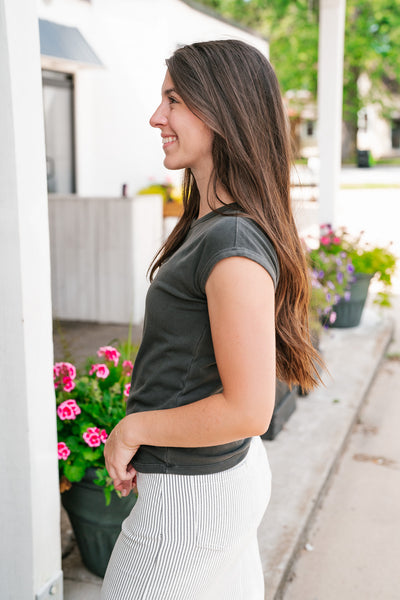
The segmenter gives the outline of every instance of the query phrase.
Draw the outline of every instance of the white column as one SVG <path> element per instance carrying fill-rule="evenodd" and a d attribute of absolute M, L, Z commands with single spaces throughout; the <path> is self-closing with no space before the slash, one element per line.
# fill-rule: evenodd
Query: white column
<path fill-rule="evenodd" d="M 51 371 L 53 358 L 51 313 L 50 272 L 44 137 L 39 46 L 37 17 L 33 0 L 0 0 L 0 297 L 0 396 L 0 479 L 1 483 L 0 506 L 1 533 L 0 554 L 0 597 L 9 600 L 41 600 L 62 598 L 58 478 L 57 467 L 55 405 Z"/>
<path fill-rule="evenodd" d="M 320 0 L 318 76 L 318 139 L 320 160 L 319 223 L 335 223 L 335 206 L 339 188 L 341 160 L 342 110 L 343 84 L 343 64 L 345 13 L 346 0 Z"/>

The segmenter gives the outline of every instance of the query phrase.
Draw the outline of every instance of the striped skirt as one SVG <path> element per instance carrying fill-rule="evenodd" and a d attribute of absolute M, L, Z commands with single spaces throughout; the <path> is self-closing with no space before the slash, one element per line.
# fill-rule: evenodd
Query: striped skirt
<path fill-rule="evenodd" d="M 225 471 L 207 475 L 195 475 L 137 474 L 138 499 L 130 515 L 124 522 L 109 563 L 102 587 L 102 600 L 264 600 L 264 583 L 257 539 L 257 530 L 268 503 L 270 495 L 271 477 L 267 456 L 260 437 L 252 440 L 247 456 L 237 465 Z"/>

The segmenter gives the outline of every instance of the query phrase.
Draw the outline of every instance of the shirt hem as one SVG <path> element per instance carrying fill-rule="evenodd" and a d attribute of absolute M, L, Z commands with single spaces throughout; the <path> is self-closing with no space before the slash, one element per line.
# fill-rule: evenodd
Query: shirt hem
<path fill-rule="evenodd" d="M 246 448 L 241 452 L 230 458 L 210 464 L 194 465 L 168 465 L 164 463 L 141 463 L 134 460 L 131 463 L 135 469 L 140 473 L 154 473 L 165 474 L 188 475 L 202 475 L 213 474 L 227 470 L 238 465 L 247 455 L 249 448 L 249 443 Z"/>

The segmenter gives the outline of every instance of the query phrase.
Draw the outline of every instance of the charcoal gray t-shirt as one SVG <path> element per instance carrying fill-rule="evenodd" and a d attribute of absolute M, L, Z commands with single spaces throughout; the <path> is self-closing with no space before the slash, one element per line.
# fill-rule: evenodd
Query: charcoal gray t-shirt
<path fill-rule="evenodd" d="M 131 389 L 127 405 L 127 413 L 173 408 L 188 404 L 223 391 L 213 349 L 205 288 L 207 280 L 214 266 L 222 259 L 234 256 L 246 257 L 262 265 L 271 276 L 276 287 L 279 275 L 278 259 L 272 244 L 266 235 L 255 222 L 228 206 L 222 208 L 219 213 L 211 212 L 194 222 L 182 245 L 161 267 L 148 290 L 142 342 L 134 366 Z M 225 470 L 238 464 L 246 455 L 250 442 L 248 438 L 217 446 L 194 448 L 161 447 L 142 445 L 132 460 L 133 466 L 140 472 L 188 474 L 207 474 Z"/>

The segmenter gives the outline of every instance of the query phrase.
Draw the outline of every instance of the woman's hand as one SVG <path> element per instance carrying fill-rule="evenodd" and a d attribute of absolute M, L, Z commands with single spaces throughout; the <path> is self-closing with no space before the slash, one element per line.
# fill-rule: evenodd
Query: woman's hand
<path fill-rule="evenodd" d="M 127 496 L 136 486 L 136 471 L 130 463 L 132 458 L 138 450 L 139 445 L 129 445 L 125 440 L 124 430 L 130 420 L 126 416 L 112 431 L 108 437 L 104 449 L 105 462 L 108 473 L 113 480 L 114 488 L 120 491 L 123 496 Z"/>

